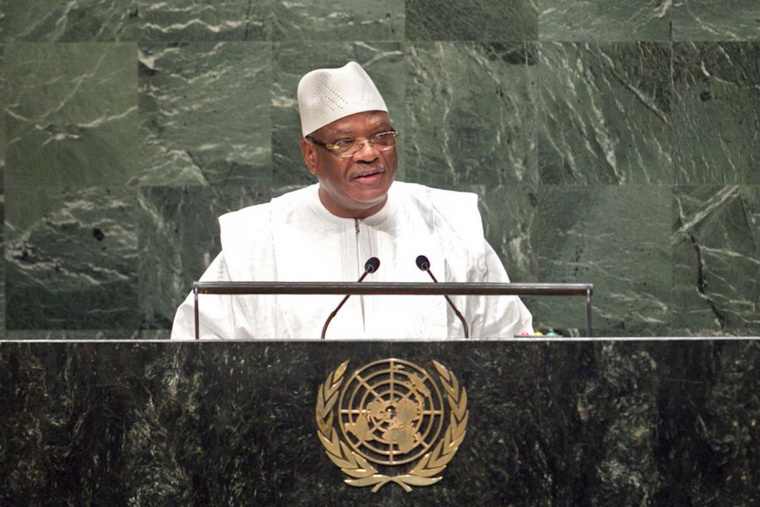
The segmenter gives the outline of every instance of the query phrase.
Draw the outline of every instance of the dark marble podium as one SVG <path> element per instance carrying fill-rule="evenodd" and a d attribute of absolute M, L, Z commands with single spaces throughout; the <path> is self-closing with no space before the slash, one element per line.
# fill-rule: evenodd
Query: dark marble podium
<path fill-rule="evenodd" d="M 158 342 L 154 341 L 46 342 L 1 342 L 0 348 L 0 505 L 669 505 L 748 505 L 760 498 L 760 342 L 756 339 L 612 340 L 596 339 L 423 342 Z M 466 437 L 438 483 L 406 492 L 393 483 L 376 492 L 346 485 L 341 470 L 330 461 L 316 434 L 315 407 L 319 385 L 346 359 L 349 369 L 392 356 L 429 368 L 433 359 L 447 366 L 467 391 L 469 416 Z"/>

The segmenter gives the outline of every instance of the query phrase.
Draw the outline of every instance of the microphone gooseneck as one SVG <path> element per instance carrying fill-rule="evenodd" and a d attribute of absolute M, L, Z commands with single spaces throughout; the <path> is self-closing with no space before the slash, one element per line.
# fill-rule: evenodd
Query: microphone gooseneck
<path fill-rule="evenodd" d="M 425 255 L 419 255 L 416 259 L 416 263 L 418 268 L 423 271 L 426 271 L 435 283 L 439 283 L 436 278 L 430 270 L 430 261 Z M 464 317 L 456 307 L 448 295 L 444 295 L 445 298 L 454 312 L 461 322 L 463 326 L 465 338 L 469 338 L 469 327 Z"/>
<path fill-rule="evenodd" d="M 372 257 L 367 260 L 364 266 L 364 271 L 356 283 L 362 282 L 368 274 L 376 272 L 379 267 L 380 263 L 379 259 L 376 257 Z M 326 331 L 329 324 L 350 296 L 350 293 L 343 298 L 339 304 L 327 319 L 323 327 L 321 335 L 321 339 L 325 339 Z"/>

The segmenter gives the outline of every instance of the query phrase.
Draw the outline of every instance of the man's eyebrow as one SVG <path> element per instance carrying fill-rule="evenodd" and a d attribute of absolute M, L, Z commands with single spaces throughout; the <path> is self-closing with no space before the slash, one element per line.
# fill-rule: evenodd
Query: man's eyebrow
<path fill-rule="evenodd" d="M 372 122 L 372 125 L 378 127 L 376 126 L 386 125 L 390 126 L 391 124 L 390 120 L 389 119 L 384 117 L 379 117 L 376 121 Z"/>
<path fill-rule="evenodd" d="M 381 129 L 385 130 L 392 130 L 393 128 L 389 123 L 379 122 L 372 126 L 371 130 L 383 128 Z M 342 135 L 349 134 L 353 136 L 356 135 L 353 130 L 349 129 L 339 129 L 332 133 L 338 136 Z"/>
<path fill-rule="evenodd" d="M 376 129 L 381 128 L 388 129 L 392 129 L 390 122 L 383 120 L 376 122 L 371 125 L 371 129 Z M 349 134 L 354 135 L 354 131 L 351 129 L 346 128 L 342 129 L 336 129 L 333 133 L 337 135 Z"/>

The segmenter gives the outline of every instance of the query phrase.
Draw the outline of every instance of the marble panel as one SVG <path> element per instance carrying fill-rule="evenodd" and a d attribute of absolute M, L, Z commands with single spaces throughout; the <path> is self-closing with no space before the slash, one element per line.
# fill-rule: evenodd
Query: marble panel
<path fill-rule="evenodd" d="M 658 414 L 656 455 L 661 473 L 660 484 L 679 484 L 674 488 L 659 488 L 651 503 L 658 505 L 751 505 L 760 494 L 760 488 L 755 477 L 760 458 L 758 435 L 760 430 L 756 409 L 757 397 L 753 385 L 758 381 L 757 354 L 760 341 L 754 339 L 750 341 L 730 341 L 699 344 L 692 342 L 664 342 L 650 354 L 658 366 L 657 371 L 660 388 L 657 402 Z M 702 435 L 695 439 L 680 439 L 685 434 Z"/>
<path fill-rule="evenodd" d="M 755 0 L 689 0 L 675 3 L 672 10 L 673 38 L 680 41 L 707 40 L 722 41 L 745 40 L 760 40 L 760 24 L 758 20 L 759 7 Z"/>
<path fill-rule="evenodd" d="M 238 505 L 525 505 L 751 505 L 760 492 L 760 369 L 760 341 L 735 339 L 707 341 L 572 341 L 344 342 L 129 343 L 0 343 L 0 430 L 5 437 L 0 452 L 0 504 L 37 505 L 54 498 L 64 504 L 131 505 L 233 504 Z M 349 360 L 346 377 L 367 363 L 392 357 L 410 361 L 437 377 L 431 359 L 445 365 L 459 382 L 448 398 L 467 391 L 468 433 L 436 484 L 405 492 L 396 484 L 387 484 L 376 492 L 343 484 L 344 475 L 328 458 L 318 438 L 315 416 L 319 388 L 344 360 Z"/>
<path fill-rule="evenodd" d="M 468 185 L 510 186 L 537 183 L 536 158 L 536 77 L 535 73 L 536 47 L 532 44 L 422 42 L 406 47 L 406 110 L 408 129 L 406 144 L 407 180 L 447 188 Z"/>
<path fill-rule="evenodd" d="M 222 186 L 218 187 L 153 187 L 141 189 L 138 197 L 140 209 L 139 236 L 139 308 L 142 329 L 170 329 L 176 308 L 192 290 L 192 282 L 197 281 L 221 249 L 217 217 L 222 214 L 269 200 L 269 187 Z"/>
<path fill-rule="evenodd" d="M 539 188 L 539 218 L 538 245 L 540 282 L 593 283 L 593 327 L 595 336 L 647 336 L 668 334 L 670 329 L 673 270 L 671 260 L 670 238 L 672 233 L 672 191 L 670 187 L 633 185 L 580 187 L 546 185 Z M 534 320 L 541 328 L 568 328 L 585 326 L 585 299 L 569 298 L 543 298 L 534 305 Z"/>
<path fill-rule="evenodd" d="M 737 334 L 760 335 L 760 186 L 705 186 L 676 187 L 677 220 L 672 237 L 675 270 L 673 317 L 674 324 L 692 333 L 715 334 Z"/>
<path fill-rule="evenodd" d="M 6 97 L 5 53 L 5 46 L 0 44 L 0 215 L 0 251 L 4 251 L 4 236 L 5 192 L 4 178 L 5 172 L 6 138 L 5 117 L 4 113 L 7 104 Z M 4 262 L 0 262 L 0 340 L 3 336 L 5 331 L 5 271 Z"/>
<path fill-rule="evenodd" d="M 500 258 L 506 269 L 511 281 L 517 283 L 538 282 L 538 222 L 539 206 L 536 188 L 522 185 L 508 187 L 496 187 L 478 186 L 467 189 L 479 193 L 479 206 L 483 222 L 485 236 Z"/>
<path fill-rule="evenodd" d="M 406 0 L 406 39 L 412 41 L 432 41 L 436 40 L 455 41 L 536 41 L 538 36 L 538 0 L 502 0 L 498 2 L 491 2 L 484 0 L 462 0 L 455 2 L 440 2 L 433 0 Z"/>
<path fill-rule="evenodd" d="M 0 262 L 0 340 L 6 335 L 6 325 L 5 321 L 6 313 L 6 275 L 5 262 Z M 0 251 L 5 252 L 6 247 L 5 242 L 5 229 L 4 225 L 5 221 L 5 193 L 0 194 L 0 224 L 3 224 L 0 228 Z"/>
<path fill-rule="evenodd" d="M 405 0 L 387 0 L 383 2 L 372 0 L 324 0 L 319 2 L 297 2 L 275 1 L 272 5 L 271 26 L 272 40 L 281 41 L 307 40 L 312 41 L 399 41 L 404 39 L 405 11 Z"/>
<path fill-rule="evenodd" d="M 123 188 L 102 187 L 74 190 L 70 189 L 58 190 L 41 187 L 18 187 L 8 194 L 5 222 L 6 243 L 5 247 L 7 312 L 6 325 L 9 330 L 38 329 L 137 329 L 137 256 L 136 191 Z"/>
<path fill-rule="evenodd" d="M 316 178 L 309 173 L 303 161 L 299 143 L 302 134 L 297 106 L 297 86 L 302 76 L 313 69 L 342 67 L 349 61 L 355 61 L 364 67 L 375 83 L 388 106 L 390 119 L 396 128 L 401 131 L 397 149 L 399 153 L 399 170 L 397 177 L 402 180 L 404 175 L 403 154 L 403 144 L 406 137 L 403 105 L 404 93 L 403 50 L 400 44 L 392 42 L 363 42 L 316 42 L 312 43 L 290 42 L 275 43 L 273 52 L 272 127 L 273 188 L 286 189 L 316 183 Z"/>
<path fill-rule="evenodd" d="M 175 186 L 192 185 L 246 185 L 271 178 L 271 135 L 270 92 L 272 84 L 271 52 L 269 42 L 218 42 L 213 43 L 163 44 L 145 44 L 140 47 L 139 66 L 139 117 L 143 136 L 141 153 L 142 159 L 141 172 L 131 181 L 143 185 Z"/>
<path fill-rule="evenodd" d="M 195 0 L 174 0 L 158 2 L 151 0 L 136 0 L 139 26 L 138 37 L 140 41 L 165 41 L 169 42 L 267 40 L 272 36 L 269 20 L 275 0 L 216 0 L 212 2 L 199 2 Z"/>
<path fill-rule="evenodd" d="M 539 169 L 542 184 L 624 184 L 628 183 L 671 184 L 673 177 L 671 150 L 674 122 L 671 117 L 670 66 L 670 45 L 661 43 L 542 43 L 540 50 L 539 78 L 541 84 L 539 114 Z"/>
<path fill-rule="evenodd" d="M 136 41 L 140 17 L 140 8 L 138 0 L 76 0 L 69 2 L 60 2 L 52 0 L 6 0 L 1 2 L 3 16 L 0 20 L 0 39 L 33 42 L 91 42 Z"/>
<path fill-rule="evenodd" d="M 0 115 L 0 190 L 4 190 L 4 179 L 3 177 L 5 168 L 6 148 L 6 128 L 5 111 L 7 107 L 7 76 L 5 52 L 5 45 L 0 44 L 0 112 L 3 112 Z"/>
<path fill-rule="evenodd" d="M 539 18 L 539 40 L 545 41 L 653 41 L 670 39 L 670 25 L 674 8 L 673 1 L 629 0 L 541 0 Z"/>
<path fill-rule="evenodd" d="M 6 153 L 6 187 L 120 185 L 129 181 L 138 170 L 137 155 L 137 100 L 136 45 L 129 43 L 82 43 L 70 44 L 48 43 L 20 43 L 6 45 L 7 100 L 5 113 L 7 142 Z"/>
<path fill-rule="evenodd" d="M 6 123 L 5 112 L 8 104 L 7 99 L 7 77 L 5 53 L 5 46 L 0 43 L 0 195 L 4 196 L 5 183 L 6 149 L 7 140 L 6 131 Z"/>
<path fill-rule="evenodd" d="M 760 183 L 760 144 L 758 140 L 760 123 L 760 42 L 696 42 L 692 43 L 674 43 L 673 48 L 673 106 L 672 117 L 675 128 L 673 156 L 675 168 L 675 180 L 677 184 L 709 184 L 716 185 Z"/>

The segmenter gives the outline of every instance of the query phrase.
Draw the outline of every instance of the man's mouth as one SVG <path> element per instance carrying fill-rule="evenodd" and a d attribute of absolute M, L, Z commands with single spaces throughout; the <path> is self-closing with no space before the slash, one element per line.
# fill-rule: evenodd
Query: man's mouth
<path fill-rule="evenodd" d="M 381 177 L 384 172 L 383 170 L 378 168 L 378 169 L 363 170 L 355 174 L 352 179 L 364 182 L 368 182 L 375 181 Z"/>

